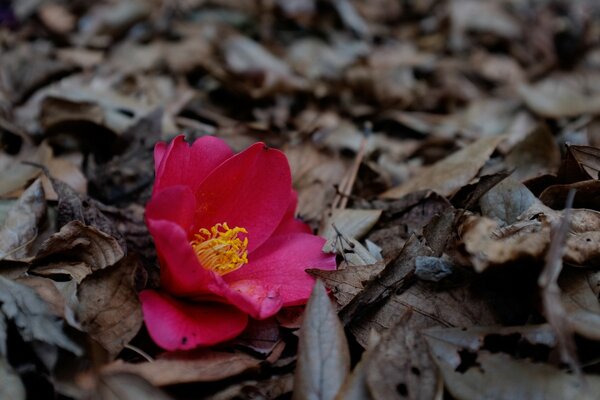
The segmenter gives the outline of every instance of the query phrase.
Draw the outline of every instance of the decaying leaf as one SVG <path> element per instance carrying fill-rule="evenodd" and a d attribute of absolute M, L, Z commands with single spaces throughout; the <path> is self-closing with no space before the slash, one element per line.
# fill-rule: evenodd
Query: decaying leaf
<path fill-rule="evenodd" d="M 133 400 L 144 399 L 169 400 L 172 398 L 155 387 L 149 382 L 142 377 L 129 373 L 112 373 L 101 376 L 93 394 L 90 394 L 92 399 L 97 400 Z"/>
<path fill-rule="evenodd" d="M 509 328 L 433 329 L 425 333 L 433 358 L 441 372 L 446 386 L 454 397 L 464 399 L 479 399 L 483 397 L 499 399 L 527 399 L 531 398 L 560 399 L 570 398 L 593 399 L 600 388 L 600 378 L 595 375 L 586 375 L 584 379 L 551 365 L 539 363 L 549 358 L 548 354 L 556 344 L 556 338 L 547 325 Z"/>
<path fill-rule="evenodd" d="M 0 168 L 3 172 L 0 182 L 0 196 L 2 196 L 19 189 L 25 186 L 28 181 L 38 176 L 41 172 L 38 168 L 22 163 L 23 161 L 27 162 L 31 162 L 43 165 L 49 161 L 52 155 L 52 149 L 44 142 L 38 147 L 26 146 L 15 156 L 10 155 L 0 152 Z"/>
<path fill-rule="evenodd" d="M 409 323 L 412 314 L 408 312 L 406 317 L 402 318 L 385 332 L 377 345 L 369 351 L 369 355 L 365 362 L 366 382 L 373 399 L 377 400 L 392 399 L 433 399 L 438 388 L 437 379 L 437 371 L 427 351 L 427 346 L 420 331 Z"/>
<path fill-rule="evenodd" d="M 42 245 L 35 258 L 38 264 L 43 260 L 60 255 L 72 261 L 79 261 L 83 262 L 90 267 L 93 271 L 101 269 L 114 264 L 124 257 L 125 253 L 115 238 L 91 226 L 88 226 L 78 221 L 72 221 L 65 225 L 56 233 L 49 237 Z"/>
<path fill-rule="evenodd" d="M 127 257 L 115 265 L 91 275 L 82 281 L 78 288 L 77 295 L 79 302 L 76 314 L 83 328 L 87 332 L 107 350 L 111 356 L 116 356 L 137 333 L 141 326 L 143 320 L 141 308 L 135 288 L 134 281 L 134 275 L 137 264 L 133 257 Z"/>
<path fill-rule="evenodd" d="M 322 282 L 318 280 L 306 308 L 306 315 L 300 333 L 298 360 L 296 368 L 293 399 L 330 400 L 334 399 L 349 372 L 350 364 L 350 357 L 347 343 L 343 328 Z"/>
<path fill-rule="evenodd" d="M 38 233 L 38 227 L 46 212 L 46 202 L 43 188 L 40 180 L 38 179 L 22 194 L 18 201 L 11 209 L 8 213 L 0 229 L 0 260 L 10 259 L 15 260 L 28 256 L 28 247 L 36 237 Z"/>
<path fill-rule="evenodd" d="M 548 173 L 556 173 L 560 164 L 561 155 L 558 147 L 551 132 L 547 126 L 541 125 L 535 129 L 524 139 L 520 142 L 516 144 L 506 158 L 506 163 L 509 169 L 513 169 L 512 177 L 521 181 Z"/>
<path fill-rule="evenodd" d="M 47 305 L 37 294 L 35 290 L 7 279 L 0 277 L 0 322 L 0 344 L 0 354 L 7 355 L 6 340 L 6 324 L 8 319 L 15 325 L 24 342 L 38 341 L 55 347 L 47 347 L 39 350 L 46 353 L 42 359 L 56 361 L 56 353 L 53 357 L 48 357 L 52 348 L 57 352 L 58 347 L 77 355 L 82 354 L 82 350 L 63 332 L 62 323 L 49 310 Z M 52 368 L 53 364 L 47 367 Z"/>
<path fill-rule="evenodd" d="M 406 182 L 385 192 L 381 196 L 385 198 L 398 199 L 409 193 L 421 190 L 429 189 L 446 196 L 450 195 L 454 193 L 476 176 L 478 172 L 491 155 L 500 142 L 505 138 L 500 135 L 498 136 L 484 137 L 474 142 L 444 159 L 431 166 L 425 167 L 422 171 Z"/>
<path fill-rule="evenodd" d="M 551 76 L 543 80 L 532 85 L 525 84 L 519 87 L 519 92 L 528 107 L 538 114 L 545 117 L 570 117 L 585 114 L 598 114 L 600 111 L 600 87 L 597 83 L 598 81 L 597 76 L 579 76 L 559 73 Z"/>
<path fill-rule="evenodd" d="M 119 360 L 107 365 L 102 369 L 106 373 L 112 373 L 119 372 L 139 375 L 154 385 L 163 386 L 181 383 L 200 382 L 210 382 L 222 380 L 249 371 L 257 369 L 261 361 L 243 353 L 228 353 L 208 351 L 198 351 L 185 353 L 175 353 L 153 361 L 135 364 L 125 363 Z"/>

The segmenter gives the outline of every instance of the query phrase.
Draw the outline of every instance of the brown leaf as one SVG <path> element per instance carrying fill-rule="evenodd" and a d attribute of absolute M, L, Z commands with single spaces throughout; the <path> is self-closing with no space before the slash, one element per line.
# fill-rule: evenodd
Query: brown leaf
<path fill-rule="evenodd" d="M 76 313 L 83 329 L 87 332 L 107 350 L 111 356 L 116 356 L 137 333 L 142 325 L 143 319 L 141 308 L 134 283 L 134 276 L 137 265 L 134 258 L 126 257 L 117 264 L 94 274 L 88 277 L 79 285 L 77 295 L 79 303 Z"/>
<path fill-rule="evenodd" d="M 546 364 L 515 358 L 508 354 L 512 346 L 502 346 L 501 338 L 521 342 L 520 348 L 526 344 L 551 349 L 556 345 L 556 339 L 546 325 L 510 328 L 474 328 L 467 330 L 457 328 L 447 329 L 434 329 L 424 332 L 434 359 L 442 374 L 446 387 L 454 397 L 464 399 L 479 399 L 483 397 L 505 399 L 527 399 L 537 396 L 546 399 L 562 399 L 569 398 L 594 399 L 600 387 L 600 378 L 595 375 L 585 375 L 584 379 L 580 379 L 575 375 Z M 489 347 L 493 342 L 501 345 L 496 347 Z M 518 348 L 513 346 L 513 351 Z"/>
<path fill-rule="evenodd" d="M 345 325 L 350 324 L 353 320 L 357 320 L 366 315 L 374 311 L 389 299 L 393 293 L 404 290 L 412 284 L 414 280 L 415 259 L 419 256 L 433 255 L 431 249 L 424 245 L 413 235 L 406 243 L 397 259 L 393 261 L 388 265 L 375 277 L 370 280 L 365 286 L 364 290 L 359 293 L 347 304 L 340 311 L 340 318 Z"/>
<path fill-rule="evenodd" d="M 533 204 L 538 202 L 534 195 L 522 184 L 511 177 L 508 177 L 499 183 L 482 196 L 479 202 L 482 214 L 488 217 L 500 220 L 505 224 L 512 224 L 517 221 L 519 216 L 529 209 Z"/>
<path fill-rule="evenodd" d="M 44 141 L 40 146 L 36 147 L 24 145 L 20 152 L 15 156 L 10 155 L 0 152 L 0 168 L 3 172 L 0 182 L 0 197 L 14 191 L 22 188 L 26 183 L 40 174 L 40 170 L 38 168 L 22 163 L 22 161 L 36 163 L 42 165 L 46 164 L 52 158 L 52 150 Z"/>
<path fill-rule="evenodd" d="M 309 399 L 330 400 L 334 399 L 349 372 L 350 366 L 350 356 L 348 346 L 343 328 L 322 282 L 317 280 L 306 308 L 306 313 L 300 333 L 298 356 L 295 377 L 293 399 Z"/>
<path fill-rule="evenodd" d="M 600 305 L 598 298 L 600 285 L 600 273 L 597 271 L 592 271 L 585 269 L 580 269 L 568 268 L 564 270 L 559 278 L 559 284 L 561 291 L 562 303 L 566 311 L 569 324 L 574 331 L 586 338 L 597 341 L 600 340 Z"/>
<path fill-rule="evenodd" d="M 553 185 L 546 188 L 539 196 L 539 198 L 545 205 L 554 209 L 563 209 L 565 205 L 568 192 L 573 189 L 576 190 L 573 208 L 586 208 L 600 211 L 600 180 L 587 180 L 571 184 L 557 185 Z"/>
<path fill-rule="evenodd" d="M 584 114 L 596 114 L 600 113 L 600 86 L 597 86 L 598 76 L 593 74 L 571 73 L 557 73 L 531 85 L 525 84 L 519 87 L 519 92 L 526 105 L 536 113 L 541 116 L 553 118 L 566 117 L 572 117 Z"/>
<path fill-rule="evenodd" d="M 548 173 L 556 173 L 560 165 L 561 155 L 558 147 L 552 134 L 546 125 L 541 125 L 535 129 L 523 140 L 515 146 L 507 156 L 505 161 L 509 169 L 515 169 L 511 176 L 515 179 L 522 181 L 536 177 Z"/>
<path fill-rule="evenodd" d="M 93 394 L 89 397 L 94 400 L 137 400 L 141 399 L 164 400 L 169 400 L 172 398 L 167 395 L 140 376 L 128 373 L 121 372 L 119 373 L 112 373 L 101 376 Z"/>
<path fill-rule="evenodd" d="M 42 360 L 49 360 L 50 365 L 46 365 L 50 370 L 54 367 L 53 363 L 56 362 L 57 348 L 62 348 L 78 356 L 83 352 L 63 331 L 61 322 L 50 312 L 46 303 L 37 294 L 34 289 L 1 277 L 0 278 L 0 355 L 7 355 L 6 341 L 5 322 L 7 318 L 13 321 L 22 339 L 26 342 L 38 341 L 50 345 L 36 350 L 44 353 Z"/>
<path fill-rule="evenodd" d="M 385 332 L 377 345 L 370 352 L 365 364 L 367 384 L 373 399 L 434 399 L 438 384 L 437 370 L 427 351 L 427 346 L 420 331 L 417 327 L 410 324 L 411 312 L 407 312 L 407 317 L 402 318 Z"/>
<path fill-rule="evenodd" d="M 46 213 L 46 204 L 44 191 L 40 180 L 38 178 L 21 196 L 16 204 L 9 211 L 0 229 L 0 260 L 5 259 L 17 260 L 28 256 L 28 247 L 38 234 L 38 227 Z"/>
<path fill-rule="evenodd" d="M 121 360 L 116 361 L 103 367 L 104 373 L 112 373 L 116 372 L 137 374 L 156 386 L 164 386 L 183 383 L 202 382 L 214 382 L 235 376 L 245 372 L 258 369 L 261 361 L 243 353 L 226 353 L 203 350 L 191 352 L 170 354 L 169 358 L 160 358 L 154 361 L 135 364 L 126 363 Z"/>
<path fill-rule="evenodd" d="M 80 261 L 85 263 L 94 271 L 101 269 L 114 264 L 120 260 L 125 254 L 123 250 L 115 238 L 93 227 L 85 225 L 78 221 L 72 221 L 65 225 L 56 233 L 49 237 L 42 245 L 36 257 L 36 263 L 40 263 L 47 258 L 59 255 L 73 261 Z"/>
<path fill-rule="evenodd" d="M 293 374 L 289 373 L 284 375 L 276 375 L 268 379 L 259 381 L 245 381 L 241 383 L 232 385 L 225 389 L 213 395 L 203 398 L 206 400 L 220 400 L 243 399 L 248 399 L 251 397 L 265 399 L 274 399 L 283 397 L 286 394 L 291 392 L 293 388 Z"/>
<path fill-rule="evenodd" d="M 409 193 L 421 190 L 430 189 L 444 196 L 448 196 L 454 193 L 476 176 L 478 172 L 493 152 L 497 146 L 504 138 L 504 136 L 492 136 L 481 138 L 444 159 L 431 166 L 426 167 L 406 182 L 383 193 L 380 197 L 387 198 L 398 199 Z"/>

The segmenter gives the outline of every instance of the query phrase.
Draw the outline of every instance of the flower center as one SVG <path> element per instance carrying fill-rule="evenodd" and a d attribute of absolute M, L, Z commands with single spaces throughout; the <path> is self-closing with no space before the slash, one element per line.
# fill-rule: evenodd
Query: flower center
<path fill-rule="evenodd" d="M 227 223 L 218 223 L 209 229 L 201 228 L 198 233 L 194 235 L 194 239 L 190 243 L 199 260 L 203 267 L 222 275 L 235 271 L 248 262 L 247 255 L 248 238 L 244 238 L 243 240 L 238 237 L 239 233 L 247 233 L 246 229 L 238 227 L 232 229 L 228 227 Z"/>

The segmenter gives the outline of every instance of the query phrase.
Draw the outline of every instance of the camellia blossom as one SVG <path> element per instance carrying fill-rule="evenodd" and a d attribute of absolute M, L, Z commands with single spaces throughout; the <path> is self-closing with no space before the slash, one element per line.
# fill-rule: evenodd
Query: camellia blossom
<path fill-rule="evenodd" d="M 258 320 L 272 317 L 283 307 L 306 304 L 315 280 L 304 271 L 309 268 L 335 270 L 335 255 L 323 253 L 324 239 L 312 234 L 308 226 L 294 217 L 298 197 L 291 187 L 291 175 L 288 161 L 282 152 L 258 143 L 235 155 L 223 140 L 205 135 L 189 146 L 181 135 L 169 143 L 157 143 L 154 151 L 156 179 L 152 196 L 146 208 L 146 223 L 155 243 L 161 267 L 161 287 L 159 291 L 143 290 L 140 295 L 145 322 L 150 335 L 157 344 L 166 350 L 183 350 L 220 343 L 236 337 L 246 328 L 250 317 Z"/>

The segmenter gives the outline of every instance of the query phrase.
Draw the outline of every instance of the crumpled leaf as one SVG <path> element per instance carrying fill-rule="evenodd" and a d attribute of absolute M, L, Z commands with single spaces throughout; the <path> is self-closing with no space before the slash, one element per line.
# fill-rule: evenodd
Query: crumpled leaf
<path fill-rule="evenodd" d="M 35 290 L 7 279 L 0 276 L 0 311 L 0 321 L 12 320 L 22 338 L 26 342 L 37 341 L 64 349 L 76 355 L 81 355 L 82 351 L 62 330 L 62 322 L 50 312 L 46 304 L 37 294 Z M 0 354 L 6 355 L 6 333 L 3 328 L 0 332 Z M 50 352 L 49 348 L 45 348 L 43 352 Z M 2 322 L 0 322 L 0 328 L 2 328 Z"/>
<path fill-rule="evenodd" d="M 458 328 L 432 329 L 425 332 L 431 353 L 444 379 L 445 385 L 453 397 L 467 400 L 484 398 L 505 399 L 529 399 L 533 398 L 554 399 L 595 399 L 600 388 L 600 376 L 588 374 L 584 376 L 585 382 L 576 375 L 561 370 L 554 366 L 517 358 L 509 355 L 510 343 L 521 343 L 519 347 L 512 346 L 512 350 L 527 349 L 526 345 L 550 349 L 556 345 L 556 339 L 547 325 L 509 328 L 473 328 L 466 330 Z M 532 358 L 536 353 L 530 352 Z"/>
<path fill-rule="evenodd" d="M 559 278 L 559 284 L 561 291 L 561 297 L 570 325 L 575 332 L 582 336 L 592 340 L 600 340 L 600 303 L 598 300 L 600 285 L 600 273 L 597 271 L 592 271 L 585 269 L 580 269 L 566 268 Z"/>
<path fill-rule="evenodd" d="M 385 198 L 398 199 L 409 193 L 421 190 L 430 189 L 444 196 L 449 196 L 457 191 L 475 177 L 478 172 L 504 137 L 503 135 L 483 137 L 431 166 L 425 167 L 413 177 L 404 183 L 383 193 L 381 197 Z"/>
<path fill-rule="evenodd" d="M 409 323 L 412 314 L 408 312 L 406 317 L 401 319 L 383 334 L 379 342 L 372 350 L 368 351 L 368 356 L 365 363 L 366 382 L 373 399 L 377 400 L 394 399 L 433 399 L 438 386 L 437 371 L 427 351 L 427 346 L 419 329 Z"/>
<path fill-rule="evenodd" d="M 163 386 L 182 383 L 203 382 L 211 382 L 226 379 L 258 368 L 262 361 L 243 353 L 229 353 L 200 350 L 199 351 L 167 354 L 163 357 L 150 362 L 131 364 L 118 360 L 103 367 L 104 373 L 112 373 L 119 372 L 139 375 L 155 386 Z"/>
<path fill-rule="evenodd" d="M 298 356 L 295 377 L 293 399 L 330 400 L 334 399 L 349 372 L 350 366 L 350 355 L 344 331 L 333 306 L 321 281 L 317 281 L 306 307 L 306 312 L 300 333 Z"/>
<path fill-rule="evenodd" d="M 545 205 L 554 209 L 563 209 L 566 202 L 568 192 L 573 189 L 576 190 L 573 207 L 576 208 L 586 208 L 600 211 L 600 181 L 594 179 L 592 180 L 587 180 L 570 184 L 560 184 L 547 187 L 539 196 L 539 198 Z"/>
<path fill-rule="evenodd" d="M 11 209 L 8 213 L 0 230 L 0 260 L 5 259 L 9 259 L 16 260 L 27 256 L 29 244 L 35 239 L 38 234 L 38 227 L 46 212 L 46 204 L 44 191 L 40 180 L 38 178 L 21 196 L 18 201 Z"/>
<path fill-rule="evenodd" d="M 458 229 L 466 252 L 476 272 L 481 272 L 491 266 L 497 266 L 515 262 L 519 260 L 541 260 L 550 241 L 551 229 L 551 224 L 560 219 L 562 212 L 550 209 L 539 202 L 535 202 L 512 224 L 503 227 L 501 222 L 485 217 L 467 216 L 462 222 Z M 571 227 L 568 235 L 564 258 L 565 263 L 578 266 L 597 266 L 600 262 L 600 250 L 596 244 L 600 237 L 600 212 L 584 209 L 574 209 L 571 214 Z"/>
<path fill-rule="evenodd" d="M 76 312 L 78 318 L 83 328 L 87 332 L 108 351 L 110 356 L 116 356 L 137 333 L 142 325 L 143 319 L 141 308 L 135 287 L 134 280 L 135 271 L 137 264 L 134 258 L 128 257 L 121 260 L 118 264 L 97 272 L 83 280 L 78 288 L 77 295 L 79 302 Z"/>
<path fill-rule="evenodd" d="M 22 163 L 22 161 L 31 162 L 43 165 L 47 163 L 52 158 L 52 150 L 44 141 L 40 146 L 36 147 L 30 146 L 24 146 L 17 156 L 13 156 L 0 152 L 0 169 L 3 173 L 0 182 L 0 196 L 10 193 L 23 187 L 30 180 L 38 176 L 41 172 L 38 168 Z"/>
<path fill-rule="evenodd" d="M 76 261 L 82 261 L 94 271 L 105 268 L 116 263 L 124 257 L 125 253 L 115 238 L 91 226 L 85 225 L 79 221 L 72 221 L 62 227 L 59 232 L 52 235 L 41 245 L 40 249 L 35 258 L 36 263 L 41 263 L 44 259 L 61 254 L 61 257 L 68 258 L 71 262 Z"/>

